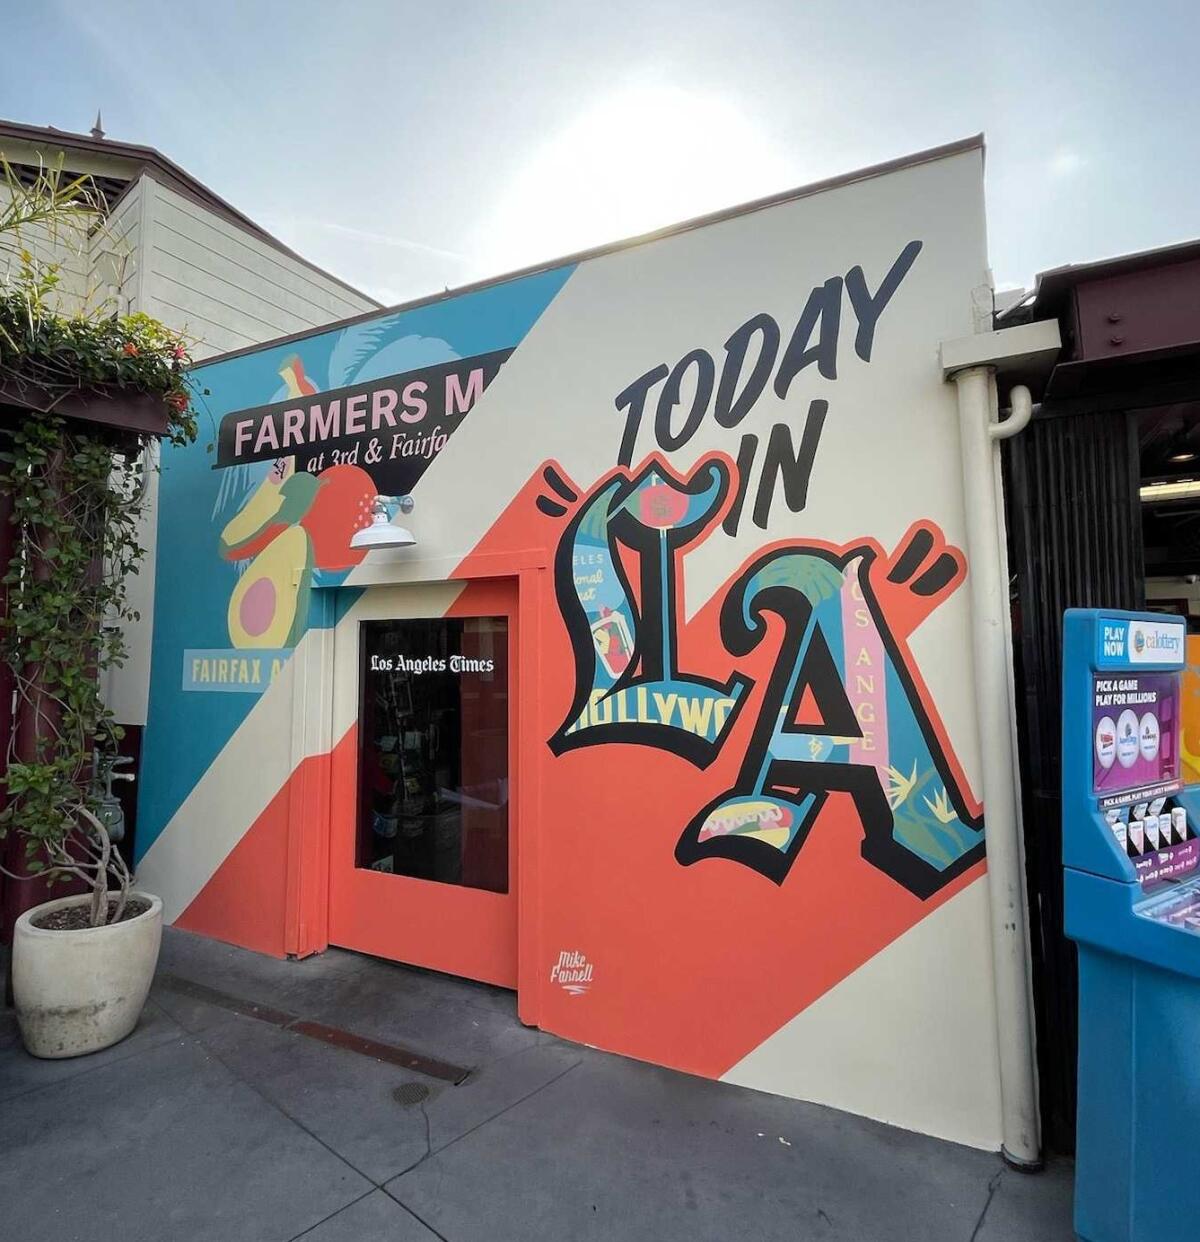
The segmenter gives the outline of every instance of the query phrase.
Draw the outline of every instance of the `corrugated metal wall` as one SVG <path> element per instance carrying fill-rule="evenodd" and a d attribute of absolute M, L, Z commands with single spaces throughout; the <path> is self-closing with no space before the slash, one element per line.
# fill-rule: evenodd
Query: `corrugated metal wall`
<path fill-rule="evenodd" d="M 1019 733 L 1041 1102 L 1045 1143 L 1054 1151 L 1074 1150 L 1077 988 L 1075 949 L 1063 936 L 1060 773 L 1062 614 L 1068 607 L 1142 608 L 1144 587 L 1136 414 L 1102 413 L 1037 418 L 1025 433 L 1008 442 L 1005 464 L 1009 504 L 1010 557 L 1014 580 L 1014 643 L 1016 647 Z"/>

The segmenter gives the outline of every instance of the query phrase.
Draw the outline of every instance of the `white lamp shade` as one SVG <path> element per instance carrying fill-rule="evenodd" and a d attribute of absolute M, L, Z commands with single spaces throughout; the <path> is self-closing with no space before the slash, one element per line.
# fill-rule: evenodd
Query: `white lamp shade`
<path fill-rule="evenodd" d="M 376 517 L 370 525 L 356 532 L 351 538 L 351 547 L 369 549 L 391 547 L 408 547 L 416 544 L 416 538 L 409 529 L 393 524 L 385 518 Z"/>
<path fill-rule="evenodd" d="M 409 529 L 395 524 L 389 520 L 386 504 L 386 498 L 377 496 L 373 505 L 373 515 L 370 524 L 354 533 L 350 542 L 351 547 L 357 549 L 367 549 L 397 547 L 408 547 L 416 544 L 416 538 Z M 411 501 L 404 497 L 400 505 L 406 512 L 411 510 Z"/>

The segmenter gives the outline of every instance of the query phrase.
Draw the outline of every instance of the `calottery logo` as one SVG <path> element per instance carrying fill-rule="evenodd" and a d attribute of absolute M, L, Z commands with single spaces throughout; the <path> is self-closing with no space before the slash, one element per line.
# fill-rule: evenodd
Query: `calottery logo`
<path fill-rule="evenodd" d="M 1164 622 L 1139 622 L 1131 624 L 1129 631 L 1129 660 L 1135 663 L 1151 663 L 1175 660 L 1181 658 L 1183 647 L 1184 627 L 1182 623 Z"/>
<path fill-rule="evenodd" d="M 557 961 L 552 967 L 550 973 L 550 982 L 559 984 L 567 992 L 572 995 L 580 995 L 586 992 L 593 981 L 593 966 L 581 951 L 561 951 Z"/>
<path fill-rule="evenodd" d="M 1181 646 L 1182 627 L 1178 632 L 1173 632 L 1169 629 L 1152 629 L 1148 636 L 1140 629 L 1135 632 L 1135 647 L 1140 652 L 1148 645 L 1153 651 L 1162 651 L 1175 655 L 1179 654 Z"/>

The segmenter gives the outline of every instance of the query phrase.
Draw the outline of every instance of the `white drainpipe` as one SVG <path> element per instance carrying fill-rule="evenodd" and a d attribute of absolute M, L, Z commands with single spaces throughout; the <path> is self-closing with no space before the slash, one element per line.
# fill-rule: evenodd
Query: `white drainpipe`
<path fill-rule="evenodd" d="M 1024 385 L 1012 388 L 1010 418 L 996 422 L 994 365 L 974 365 L 950 372 L 956 384 L 960 427 L 978 724 L 981 746 L 991 931 L 997 1011 L 1004 1158 L 1016 1168 L 1040 1168 L 1040 1134 L 1028 969 L 1027 923 L 1018 801 L 1018 772 L 1013 743 L 1008 585 L 1003 570 L 1008 558 L 1001 547 L 996 490 L 998 441 L 1018 433 L 1029 423 L 1032 410 L 1030 392 Z"/>

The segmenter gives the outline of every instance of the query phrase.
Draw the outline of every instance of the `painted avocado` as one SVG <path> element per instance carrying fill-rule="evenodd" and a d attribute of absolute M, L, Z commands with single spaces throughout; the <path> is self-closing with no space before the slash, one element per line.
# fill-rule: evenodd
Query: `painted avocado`
<path fill-rule="evenodd" d="M 254 559 L 241 577 L 231 596 L 228 611 L 228 625 L 232 646 L 239 648 L 280 648 L 295 645 L 306 626 L 313 559 L 311 539 L 303 528 L 294 526 L 283 529 Z"/>

